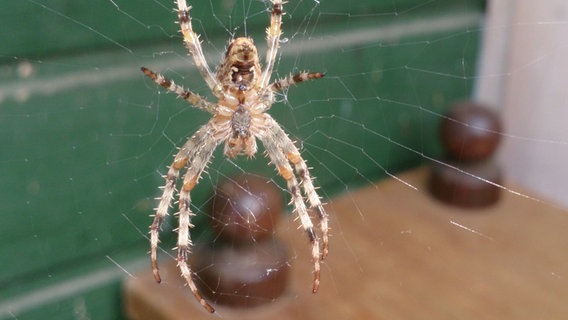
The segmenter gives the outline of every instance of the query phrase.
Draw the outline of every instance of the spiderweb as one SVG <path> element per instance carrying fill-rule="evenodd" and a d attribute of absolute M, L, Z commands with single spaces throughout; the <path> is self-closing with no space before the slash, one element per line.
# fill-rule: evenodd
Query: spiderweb
<path fill-rule="evenodd" d="M 7 24 L 0 36 L 4 44 L 0 52 L 1 189 L 3 221 L 0 225 L 0 319 L 79 318 L 117 318 L 121 279 L 149 266 L 147 232 L 155 202 L 173 154 L 209 117 L 159 89 L 139 72 L 141 65 L 164 74 L 185 87 L 213 99 L 182 44 L 171 0 L 55 2 L 29 0 L 8 5 L 0 15 Z M 556 227 L 566 227 L 566 134 L 563 101 L 567 101 L 564 79 L 566 44 L 562 36 L 566 30 L 568 8 L 560 1 L 532 8 L 502 3 L 489 5 L 491 14 L 484 17 L 485 4 L 481 1 L 407 0 L 341 2 L 300 0 L 285 3 L 284 33 L 273 79 L 304 70 L 326 72 L 326 78 L 297 86 L 277 96 L 277 102 L 269 112 L 296 142 L 311 169 L 321 197 L 330 203 L 335 242 L 350 247 L 350 239 L 341 233 L 341 223 L 334 215 L 332 199 L 369 186 L 378 190 L 383 177 L 392 179 L 412 196 L 428 194 L 428 190 L 404 178 L 404 170 L 437 162 L 459 171 L 443 160 L 436 130 L 448 107 L 456 101 L 472 98 L 494 105 L 501 115 L 505 126 L 498 158 L 506 173 L 507 181 L 485 181 L 499 187 L 503 192 L 553 212 Z M 211 68 L 219 62 L 229 39 L 239 36 L 252 36 L 263 55 L 265 30 L 269 20 L 266 1 L 208 1 L 191 3 L 194 28 L 199 33 Z M 225 159 L 219 149 L 192 195 L 195 227 L 192 235 L 196 240 L 212 238 L 206 227 L 215 186 L 225 179 L 244 172 L 271 179 L 286 197 L 286 186 L 260 151 L 255 159 Z M 566 285 L 566 259 L 543 243 L 543 260 L 530 263 L 537 275 L 548 275 L 554 286 Z M 490 227 L 480 229 L 470 217 L 448 221 L 440 228 L 472 235 L 473 244 L 516 242 L 513 238 L 494 237 Z M 162 234 L 163 262 L 175 257 L 169 249 L 175 245 L 175 218 L 170 217 Z M 399 243 L 420 238 L 412 224 L 397 231 L 401 238 L 372 237 L 378 243 Z M 353 197 L 351 218 L 362 222 L 373 214 Z M 540 309 L 544 318 L 557 312 L 553 303 Z M 362 273 L 370 272 L 357 263 L 357 253 L 346 258 Z M 547 230 L 526 230 L 537 241 Z M 339 279 L 338 271 L 329 265 L 327 273 L 331 279 Z M 435 244 L 425 241 L 424 248 L 435 249 Z"/>

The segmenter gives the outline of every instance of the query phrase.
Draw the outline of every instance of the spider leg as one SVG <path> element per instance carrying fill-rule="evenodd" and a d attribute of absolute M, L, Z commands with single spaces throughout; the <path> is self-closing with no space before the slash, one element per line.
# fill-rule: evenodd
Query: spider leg
<path fill-rule="evenodd" d="M 268 90 L 265 91 L 261 97 L 261 101 L 266 101 L 269 103 L 258 104 L 259 108 L 254 111 L 259 112 L 265 112 L 272 107 L 272 103 L 274 100 L 274 93 L 277 92 L 282 91 L 295 84 L 314 79 L 318 79 L 324 77 L 326 74 L 318 72 L 312 73 L 304 71 L 293 75 L 289 75 L 289 76 L 285 78 L 279 79 L 269 84 Z"/>
<path fill-rule="evenodd" d="M 177 0 L 178 14 L 178 18 L 182 35 L 183 33 L 184 42 L 193 59 L 196 66 L 204 79 L 216 97 L 222 97 L 223 95 L 221 87 L 207 63 L 205 56 L 204 56 L 198 34 L 193 31 L 189 11 L 192 7 L 188 7 L 185 0 Z"/>
<path fill-rule="evenodd" d="M 150 227 L 150 241 L 151 245 L 150 249 L 152 269 L 155 280 L 159 283 L 161 282 L 157 259 L 157 250 L 159 242 L 159 233 L 163 222 L 168 213 L 168 209 L 172 201 L 174 194 L 177 179 L 178 179 L 180 170 L 183 169 L 190 159 L 193 158 L 197 150 L 197 146 L 200 145 L 207 136 L 207 124 L 198 130 L 183 146 L 176 155 L 171 165 L 165 178 L 166 183 L 163 189 L 162 195 L 154 217 L 152 225 Z"/>
<path fill-rule="evenodd" d="M 316 189 L 313 184 L 313 178 L 310 177 L 309 170 L 305 161 L 301 156 L 299 151 L 283 130 L 279 129 L 275 137 L 278 141 L 282 141 L 282 145 L 281 147 L 288 160 L 294 165 L 296 172 L 300 179 L 301 185 L 310 204 L 310 209 L 316 212 L 319 222 L 320 229 L 322 233 L 322 252 L 321 259 L 324 260 L 328 253 L 328 242 L 329 238 L 328 233 L 329 229 L 328 222 L 328 215 L 324 209 L 319 196 L 316 191 Z"/>
<path fill-rule="evenodd" d="M 314 265 L 314 279 L 312 292 L 315 293 L 318 291 L 320 279 L 320 257 L 319 240 L 314 230 L 312 222 L 301 194 L 299 186 L 292 168 L 282 148 L 292 143 L 286 134 L 273 118 L 264 113 L 266 129 L 261 133 L 258 136 L 264 146 L 271 161 L 276 167 L 279 174 L 286 180 L 288 189 L 291 194 L 296 213 L 300 219 L 302 226 L 307 234 L 312 247 L 312 257 Z"/>
<path fill-rule="evenodd" d="M 195 107 L 213 114 L 215 113 L 216 108 L 215 104 L 211 103 L 201 96 L 192 92 L 192 91 L 187 90 L 181 86 L 176 84 L 171 80 L 144 67 L 140 69 L 150 78 L 156 83 L 169 91 L 174 93 Z"/>
<path fill-rule="evenodd" d="M 283 10 L 283 0 L 272 0 L 272 5 L 270 24 L 266 31 L 267 51 L 266 55 L 265 68 L 263 72 L 260 85 L 261 91 L 267 88 L 268 84 L 270 80 L 275 62 L 277 53 L 279 47 L 280 37 L 282 33 L 281 29 Z"/>
<path fill-rule="evenodd" d="M 282 79 L 279 79 L 269 85 L 270 90 L 275 92 L 284 90 L 292 85 L 309 80 L 321 78 L 326 74 L 317 72 L 313 73 L 308 72 L 304 71 L 287 77 Z"/>
<path fill-rule="evenodd" d="M 300 179 L 300 183 L 310 204 L 310 209 L 316 212 L 319 222 L 320 229 L 322 233 L 322 254 L 321 259 L 325 259 L 328 253 L 329 234 L 328 215 L 324 209 L 319 196 L 313 184 L 313 179 L 310 175 L 308 166 L 297 148 L 278 124 L 271 118 L 269 122 L 274 127 L 273 132 L 273 139 L 281 143 L 280 148 L 287 158 L 294 166 L 296 172 Z"/>
<path fill-rule="evenodd" d="M 193 226 L 190 219 L 195 215 L 191 211 L 190 207 L 191 201 L 190 193 L 197 183 L 201 174 L 206 167 L 213 153 L 219 142 L 210 135 L 206 135 L 202 140 L 200 145 L 192 160 L 184 177 L 183 185 L 179 193 L 179 217 L 178 238 L 177 251 L 178 249 L 177 260 L 181 273 L 193 294 L 200 304 L 208 311 L 212 313 L 216 310 L 210 304 L 206 302 L 199 292 L 192 278 L 192 272 L 188 264 L 188 260 L 192 244 L 189 231 Z M 209 123 L 206 127 L 210 128 Z"/>

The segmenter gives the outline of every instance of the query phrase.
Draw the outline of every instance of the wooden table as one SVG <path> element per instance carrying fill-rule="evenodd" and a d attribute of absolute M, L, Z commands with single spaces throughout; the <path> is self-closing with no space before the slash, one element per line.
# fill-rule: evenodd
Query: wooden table
<path fill-rule="evenodd" d="M 405 181 L 416 187 L 417 191 L 395 180 L 389 180 L 334 198 L 327 207 L 331 216 L 332 235 L 330 253 L 323 266 L 320 291 L 315 295 L 310 293 L 312 275 L 308 243 L 303 232 L 297 229 L 298 224 L 290 219 L 281 224 L 278 235 L 290 246 L 292 273 L 289 288 L 283 297 L 264 306 L 246 310 L 233 310 L 217 305 L 218 315 L 209 315 L 196 303 L 188 288 L 184 286 L 175 267 L 175 262 L 162 259 L 164 284 L 158 285 L 153 282 L 149 267 L 138 274 L 136 279 L 128 278 L 125 285 L 126 310 L 132 319 L 211 319 L 220 317 L 226 319 L 557 319 L 568 319 L 568 213 L 545 203 L 506 192 L 496 206 L 481 210 L 468 210 L 447 206 L 432 199 L 425 186 L 428 171 L 420 169 L 399 176 Z"/>

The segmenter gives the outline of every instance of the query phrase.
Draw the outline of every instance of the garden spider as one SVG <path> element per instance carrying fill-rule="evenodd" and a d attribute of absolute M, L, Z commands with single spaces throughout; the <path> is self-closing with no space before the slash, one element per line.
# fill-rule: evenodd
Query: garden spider
<path fill-rule="evenodd" d="M 151 262 L 155 281 L 161 282 L 157 260 L 157 251 L 160 229 L 174 195 L 177 180 L 183 168 L 187 168 L 179 194 L 179 218 L 177 252 L 178 267 L 195 297 L 206 310 L 213 313 L 215 309 L 203 299 L 192 279 L 192 272 L 188 264 L 191 242 L 189 231 L 191 224 L 190 193 L 197 183 L 217 146 L 224 142 L 224 154 L 231 158 L 241 154 L 251 157 L 257 152 L 256 137 L 261 141 L 271 162 L 286 181 L 295 210 L 310 241 L 314 268 L 313 293 L 317 292 L 320 279 L 320 260 L 325 258 L 328 252 L 328 218 L 313 184 L 305 161 L 297 148 L 284 131 L 271 116 L 265 113 L 273 105 L 275 93 L 303 81 L 320 78 L 325 74 L 303 72 L 270 82 L 280 40 L 283 0 L 271 0 L 270 26 L 267 30 L 267 51 L 264 71 L 260 65 L 257 50 L 251 38 L 245 37 L 236 38 L 229 45 L 222 62 L 214 74 L 210 69 L 203 54 L 198 35 L 193 31 L 188 7 L 185 0 L 177 0 L 177 12 L 183 40 L 203 78 L 217 99 L 217 103 L 212 103 L 166 78 L 143 67 L 142 71 L 159 85 L 176 94 L 196 108 L 209 112 L 213 115 L 182 147 L 176 155 L 165 178 L 166 182 L 150 228 Z M 309 208 L 318 216 L 323 248 L 320 254 L 319 237 L 315 231 L 299 186 L 303 187 L 303 192 L 309 203 Z"/>

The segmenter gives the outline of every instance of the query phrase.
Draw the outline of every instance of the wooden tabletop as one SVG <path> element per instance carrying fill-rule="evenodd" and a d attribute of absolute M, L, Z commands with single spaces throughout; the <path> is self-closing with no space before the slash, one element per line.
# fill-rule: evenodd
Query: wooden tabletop
<path fill-rule="evenodd" d="M 199 306 L 179 276 L 174 261 L 162 258 L 164 284 L 155 285 L 149 267 L 125 282 L 125 303 L 128 315 L 134 319 L 363 319 L 568 319 L 568 213 L 543 202 L 506 191 L 498 204 L 483 210 L 461 209 L 445 205 L 431 198 L 426 188 L 427 170 L 419 169 L 404 174 L 399 177 L 419 190 L 415 190 L 400 182 L 392 179 L 342 195 L 330 201 L 327 208 L 331 216 L 332 236 L 329 256 L 323 264 L 320 291 L 316 294 L 310 293 L 312 273 L 308 241 L 291 218 L 280 224 L 278 235 L 289 247 L 292 266 L 290 284 L 284 296 L 263 306 L 247 310 L 234 310 L 217 305 L 217 314 L 210 315 Z"/>

